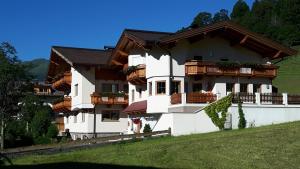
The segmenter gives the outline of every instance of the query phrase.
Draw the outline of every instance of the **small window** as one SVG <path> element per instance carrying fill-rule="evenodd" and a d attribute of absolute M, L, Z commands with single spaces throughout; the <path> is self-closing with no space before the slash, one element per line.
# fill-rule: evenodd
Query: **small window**
<path fill-rule="evenodd" d="M 131 94 L 132 98 L 131 99 L 133 103 L 135 100 L 135 90 L 133 88 L 131 93 L 132 95 Z"/>
<path fill-rule="evenodd" d="M 225 62 L 229 61 L 229 59 L 225 58 L 221 58 L 220 61 Z"/>
<path fill-rule="evenodd" d="M 203 57 L 201 56 L 194 56 L 194 60 L 201 61 L 203 60 Z"/>
<path fill-rule="evenodd" d="M 248 84 L 244 83 L 241 83 L 240 86 L 240 92 L 243 93 L 247 93 L 248 91 Z"/>
<path fill-rule="evenodd" d="M 149 86 L 148 90 L 149 88 L 149 96 L 152 96 L 152 82 L 148 82 Z"/>
<path fill-rule="evenodd" d="M 72 116 L 74 117 L 74 123 L 77 123 L 77 115 Z"/>
<path fill-rule="evenodd" d="M 140 88 L 138 89 L 139 97 L 140 98 L 142 98 L 142 89 Z"/>
<path fill-rule="evenodd" d="M 165 94 L 166 92 L 166 82 L 164 81 L 158 81 L 160 82 L 156 82 L 156 94 Z"/>
<path fill-rule="evenodd" d="M 74 88 L 75 92 L 74 90 L 74 96 L 78 96 L 78 84 L 75 84 L 74 86 L 75 90 Z"/>
<path fill-rule="evenodd" d="M 85 113 L 82 113 L 82 122 L 85 122 Z"/>
<path fill-rule="evenodd" d="M 202 83 L 194 83 L 192 87 L 193 92 L 202 92 Z"/>
<path fill-rule="evenodd" d="M 180 81 L 173 81 L 172 83 L 171 90 L 171 94 L 176 93 L 180 93 Z"/>
<path fill-rule="evenodd" d="M 128 84 L 124 84 L 123 87 L 123 91 L 126 93 L 128 93 Z"/>
<path fill-rule="evenodd" d="M 69 117 L 66 117 L 66 122 L 68 125 L 69 121 Z"/>
<path fill-rule="evenodd" d="M 226 92 L 232 92 L 233 94 L 234 90 L 234 83 L 227 83 L 226 86 Z"/>
<path fill-rule="evenodd" d="M 118 84 L 112 84 L 112 88 L 111 92 L 113 93 L 117 93 L 119 91 L 119 87 Z"/>
<path fill-rule="evenodd" d="M 102 111 L 102 121 L 118 121 L 119 119 L 119 111 L 117 110 L 108 110 L 106 111 Z"/>
<path fill-rule="evenodd" d="M 102 86 L 102 92 L 109 93 L 117 93 L 119 91 L 118 84 L 103 83 Z"/>

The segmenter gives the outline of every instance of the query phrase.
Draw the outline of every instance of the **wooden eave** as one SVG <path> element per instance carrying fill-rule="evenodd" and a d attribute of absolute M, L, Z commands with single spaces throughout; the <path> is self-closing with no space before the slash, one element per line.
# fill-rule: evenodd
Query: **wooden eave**
<path fill-rule="evenodd" d="M 196 36 L 202 35 L 206 35 L 209 33 L 215 32 L 222 31 L 231 35 L 226 36 L 232 41 L 236 41 L 241 45 L 255 51 L 260 53 L 266 55 L 272 59 L 275 59 L 281 57 L 289 56 L 297 54 L 296 50 L 289 48 L 271 40 L 260 35 L 250 31 L 234 23 L 229 21 L 224 21 L 226 22 L 221 22 L 208 26 L 201 28 L 193 29 L 189 30 L 166 37 L 162 38 L 160 41 L 160 45 L 166 45 L 170 44 L 175 43 L 182 39 L 189 39 Z M 278 54 L 279 50 L 281 52 Z"/>

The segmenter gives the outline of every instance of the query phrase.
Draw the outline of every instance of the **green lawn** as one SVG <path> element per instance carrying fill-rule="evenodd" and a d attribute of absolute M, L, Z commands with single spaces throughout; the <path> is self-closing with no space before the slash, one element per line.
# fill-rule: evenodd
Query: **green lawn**
<path fill-rule="evenodd" d="M 203 134 L 175 137 L 169 137 L 147 140 L 139 142 L 118 144 L 102 147 L 52 155 L 28 156 L 13 160 L 14 165 L 13 168 L 39 168 L 43 169 L 50 168 L 61 168 L 65 169 L 70 168 L 128 168 L 143 167 L 166 168 L 241 168 L 245 169 L 250 168 L 276 168 L 280 169 L 285 168 L 300 168 L 300 122 L 294 122 L 285 124 L 240 130 L 227 131 Z"/>
<path fill-rule="evenodd" d="M 283 61 L 277 64 L 277 65 L 281 67 L 279 69 L 277 78 L 273 81 L 273 83 L 279 90 L 279 92 L 286 92 L 291 93 L 300 94 L 300 53 L 297 54 L 299 55 L 290 57 Z M 298 46 L 294 48 L 300 51 L 300 46 Z"/>

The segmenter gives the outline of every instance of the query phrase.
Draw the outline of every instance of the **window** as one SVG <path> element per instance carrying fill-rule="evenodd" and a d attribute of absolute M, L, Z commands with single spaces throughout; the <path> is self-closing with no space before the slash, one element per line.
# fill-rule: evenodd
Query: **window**
<path fill-rule="evenodd" d="M 85 122 L 85 113 L 82 113 L 82 122 Z"/>
<path fill-rule="evenodd" d="M 102 92 L 111 93 L 117 93 L 119 91 L 118 84 L 103 83 L 102 86 Z"/>
<path fill-rule="evenodd" d="M 149 96 L 153 95 L 152 94 L 152 82 L 148 82 L 149 86 L 148 90 L 149 88 Z"/>
<path fill-rule="evenodd" d="M 248 84 L 242 83 L 240 85 L 240 92 L 243 93 L 247 93 L 248 91 Z"/>
<path fill-rule="evenodd" d="M 102 121 L 118 121 L 119 119 L 119 111 L 117 110 L 105 110 L 103 111 L 102 112 Z"/>
<path fill-rule="evenodd" d="M 159 81 L 157 82 L 156 83 L 156 94 L 165 94 L 166 92 L 166 82 L 164 81 Z"/>
<path fill-rule="evenodd" d="M 180 93 L 180 81 L 172 81 L 171 92 L 171 94 L 176 93 Z"/>
<path fill-rule="evenodd" d="M 74 90 L 74 96 L 78 96 L 78 84 L 75 84 L 74 86 L 75 90 L 74 88 L 75 92 Z"/>
<path fill-rule="evenodd" d="M 138 89 L 139 97 L 140 98 L 142 98 L 142 89 L 140 88 Z"/>
<path fill-rule="evenodd" d="M 202 83 L 193 83 L 192 90 L 194 92 L 201 92 L 202 90 Z"/>
<path fill-rule="evenodd" d="M 194 60 L 201 61 L 203 60 L 203 57 L 201 56 L 194 56 Z"/>
<path fill-rule="evenodd" d="M 261 84 L 253 84 L 253 92 L 256 93 L 261 93 Z"/>
<path fill-rule="evenodd" d="M 133 88 L 131 93 L 133 94 L 131 95 L 132 97 L 131 99 L 133 103 L 135 100 L 135 90 Z"/>
<path fill-rule="evenodd" d="M 226 58 L 225 58 L 223 58 L 219 59 L 223 62 L 226 62 L 230 60 Z"/>
<path fill-rule="evenodd" d="M 226 86 L 226 92 L 234 92 L 234 83 L 227 83 Z"/>
<path fill-rule="evenodd" d="M 74 123 L 77 123 L 77 115 L 74 115 Z"/>
<path fill-rule="evenodd" d="M 123 87 L 123 91 L 126 93 L 128 93 L 128 84 L 124 84 Z"/>

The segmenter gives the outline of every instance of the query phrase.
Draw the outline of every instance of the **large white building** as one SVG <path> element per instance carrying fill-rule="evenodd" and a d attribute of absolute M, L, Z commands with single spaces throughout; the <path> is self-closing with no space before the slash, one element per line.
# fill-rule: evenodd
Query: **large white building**
<path fill-rule="evenodd" d="M 239 92 L 243 103 L 243 107 L 248 126 L 257 126 L 291 121 L 300 120 L 300 96 L 285 94 L 279 94 L 273 91 L 272 81 L 277 75 L 278 67 L 272 64 L 273 61 L 296 54 L 297 51 L 272 41 L 230 22 L 222 22 L 202 28 L 192 29 L 176 33 L 158 32 L 126 29 L 122 34 L 115 48 L 102 51 L 96 50 L 52 47 L 51 64 L 49 70 L 49 79 L 55 87 L 56 80 L 54 76 L 67 71 L 72 74 L 68 87 L 70 99 L 69 113 L 65 119 L 65 127 L 69 129 L 71 133 L 85 133 L 93 133 L 93 125 L 96 124 L 96 132 L 101 134 L 126 133 L 135 133 L 142 132 L 145 124 L 149 124 L 154 131 L 171 129 L 173 135 L 180 135 L 185 134 L 215 131 L 219 129 L 212 122 L 203 109 L 208 104 L 224 97 L 229 93 L 233 93 L 233 103 L 227 113 L 227 125 L 232 128 L 237 128 L 238 118 L 236 99 Z M 128 91 L 129 106 L 123 111 L 123 104 L 100 104 L 106 99 L 95 94 L 91 96 L 94 92 L 103 93 L 103 84 L 112 84 L 109 88 L 111 92 Z M 103 114 L 107 111 L 112 113 L 109 117 L 114 117 L 115 109 L 119 114 L 118 121 L 110 122 L 103 121 Z M 94 124 L 93 111 L 94 105 L 96 105 L 95 113 L 98 115 Z M 80 124 L 83 117 L 82 112 L 85 112 L 85 124 Z M 112 75 L 119 75 L 111 80 Z M 127 97 L 118 99 L 126 101 Z M 60 68 L 66 64 L 65 68 Z"/>

